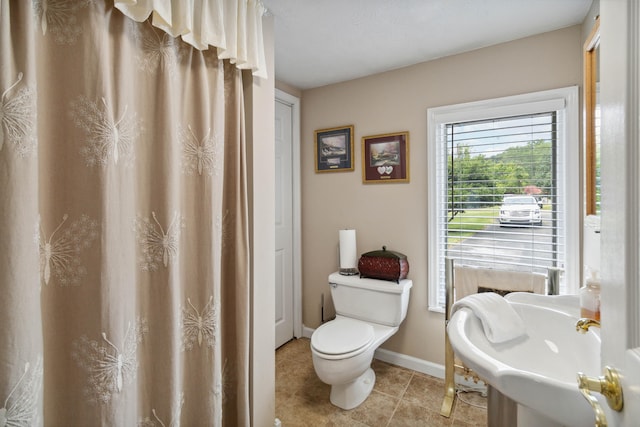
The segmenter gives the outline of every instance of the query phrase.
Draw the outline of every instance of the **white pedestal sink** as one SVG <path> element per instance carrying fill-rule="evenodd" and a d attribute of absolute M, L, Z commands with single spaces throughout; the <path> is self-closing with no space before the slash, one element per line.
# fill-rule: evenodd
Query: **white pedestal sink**
<path fill-rule="evenodd" d="M 585 334 L 578 333 L 575 327 L 579 314 L 577 298 L 515 293 L 505 297 L 523 320 L 526 326 L 527 335 L 505 343 L 493 344 L 487 340 L 480 320 L 467 308 L 459 309 L 448 322 L 448 333 L 451 344 L 457 356 L 491 386 L 505 396 L 524 407 L 517 410 L 526 415 L 526 425 L 535 425 L 537 416 L 541 425 L 548 425 L 550 420 L 562 426 L 581 426 L 594 425 L 595 419 L 593 410 L 578 390 L 576 372 L 581 371 L 590 376 L 600 376 L 600 341 L 599 330 L 590 330 Z"/>

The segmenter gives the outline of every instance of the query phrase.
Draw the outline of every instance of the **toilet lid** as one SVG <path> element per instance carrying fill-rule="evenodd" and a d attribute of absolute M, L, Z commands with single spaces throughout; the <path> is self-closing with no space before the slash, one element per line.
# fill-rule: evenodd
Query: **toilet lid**
<path fill-rule="evenodd" d="M 325 354 L 334 355 L 349 353 L 357 350 L 369 344 L 374 339 L 374 330 L 372 326 L 364 322 L 348 318 L 338 318 L 317 328 L 312 335 L 311 340 L 311 344 L 317 351 Z"/>

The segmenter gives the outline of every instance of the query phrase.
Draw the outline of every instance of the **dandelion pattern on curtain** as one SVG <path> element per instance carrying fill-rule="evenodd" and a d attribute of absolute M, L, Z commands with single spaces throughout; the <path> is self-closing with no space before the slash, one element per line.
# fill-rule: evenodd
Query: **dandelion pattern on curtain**
<path fill-rule="evenodd" d="M 197 342 L 198 349 L 202 347 L 203 341 L 207 347 L 214 348 L 217 340 L 219 303 L 214 303 L 212 295 L 203 309 L 199 310 L 193 305 L 190 298 L 186 298 L 189 308 L 182 307 L 182 332 L 183 336 L 182 345 L 182 351 L 188 351 L 192 349 Z"/>
<path fill-rule="evenodd" d="M 137 350 L 138 343 L 142 342 L 143 336 L 148 331 L 145 320 L 139 320 L 132 329 L 131 323 L 127 325 L 127 329 L 121 346 L 111 342 L 105 332 L 101 333 L 102 341 L 89 340 L 85 335 L 72 343 L 72 357 L 86 373 L 86 385 L 84 393 L 90 403 L 108 403 L 113 393 L 121 393 L 125 384 L 131 383 L 136 376 L 138 367 Z"/>
<path fill-rule="evenodd" d="M 214 174 L 218 176 L 220 169 L 220 164 L 221 152 L 224 148 L 218 135 L 211 135 L 211 129 L 207 130 L 207 132 L 202 138 L 198 138 L 194 133 L 190 125 L 187 130 L 183 129 L 180 130 L 180 140 L 183 147 L 183 172 L 187 174 L 195 174 L 202 175 L 203 171 L 210 175 Z"/>
<path fill-rule="evenodd" d="M 128 105 L 124 106 L 121 114 L 118 117 L 103 96 L 100 101 L 93 102 L 83 97 L 72 102 L 71 115 L 76 125 L 86 133 L 87 138 L 81 150 L 82 155 L 85 159 L 88 166 L 100 165 L 105 167 L 110 158 L 116 166 L 121 158 L 129 165 L 133 160 L 134 154 L 134 145 L 143 131 L 142 123 L 137 118 L 135 112 L 128 112 Z"/>
<path fill-rule="evenodd" d="M 34 152 L 37 144 L 34 130 L 35 116 L 36 115 L 34 90 L 27 86 L 19 87 L 23 77 L 23 73 L 19 72 L 16 81 L 11 84 L 7 89 L 3 91 L 0 100 L 0 119 L 2 130 L 0 133 L 0 151 L 6 142 L 15 146 L 18 154 L 22 156 L 28 155 Z"/>
<path fill-rule="evenodd" d="M 200 51 L 144 22 L 135 22 L 114 8 L 111 0 L 58 0 L 0 1 L 0 299 L 0 426 L 60 425 L 71 426 L 103 425 L 140 426 L 249 425 L 249 311 L 248 234 L 242 73 L 230 61 L 217 58 L 215 49 Z"/>
<path fill-rule="evenodd" d="M 152 216 L 153 222 L 147 218 L 138 218 L 136 221 L 136 234 L 141 248 L 140 251 L 142 255 L 140 262 L 141 269 L 144 271 L 156 271 L 161 265 L 167 268 L 171 262 L 178 258 L 180 229 L 184 227 L 184 222 L 177 212 L 174 213 L 169 224 L 166 228 L 166 232 L 161 224 L 158 220 L 155 212 L 152 212 Z"/>
<path fill-rule="evenodd" d="M 81 257 L 82 252 L 89 249 L 98 235 L 98 228 L 97 221 L 91 219 L 85 215 L 67 224 L 69 214 L 64 214 L 60 223 L 47 238 L 38 219 L 38 226 L 39 232 L 36 236 L 39 247 L 41 276 L 45 285 L 49 285 L 52 271 L 61 286 L 79 284 L 80 280 L 86 273 L 86 267 L 82 264 Z"/>
<path fill-rule="evenodd" d="M 36 365 L 32 367 L 29 362 L 25 363 L 23 371 L 15 385 L 10 390 L 4 402 L 4 406 L 0 410 L 0 421 L 3 421 L 3 426 L 19 426 L 36 424 L 38 421 L 38 403 L 40 399 L 40 392 L 42 384 L 42 360 L 39 356 L 36 361 Z"/>

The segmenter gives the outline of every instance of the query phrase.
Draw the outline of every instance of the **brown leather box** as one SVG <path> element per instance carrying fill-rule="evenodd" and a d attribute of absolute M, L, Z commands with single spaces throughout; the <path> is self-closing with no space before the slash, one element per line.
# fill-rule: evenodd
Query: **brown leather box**
<path fill-rule="evenodd" d="M 407 277 L 409 270 L 409 264 L 405 255 L 398 252 L 387 250 L 385 245 L 381 250 L 373 251 L 362 254 L 358 263 L 358 268 L 361 278 L 371 278 L 398 282 Z"/>

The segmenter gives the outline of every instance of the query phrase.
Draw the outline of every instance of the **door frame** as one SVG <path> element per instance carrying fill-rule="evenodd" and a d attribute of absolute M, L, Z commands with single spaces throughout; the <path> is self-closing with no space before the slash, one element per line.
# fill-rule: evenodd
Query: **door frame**
<path fill-rule="evenodd" d="M 296 339 L 302 337 L 302 304 L 301 231 L 301 192 L 300 163 L 301 152 L 300 141 L 300 98 L 296 97 L 276 88 L 275 91 L 275 102 L 279 102 L 291 106 L 292 116 L 292 217 L 293 228 L 292 232 L 293 244 L 292 252 L 293 284 L 293 334 Z"/>

